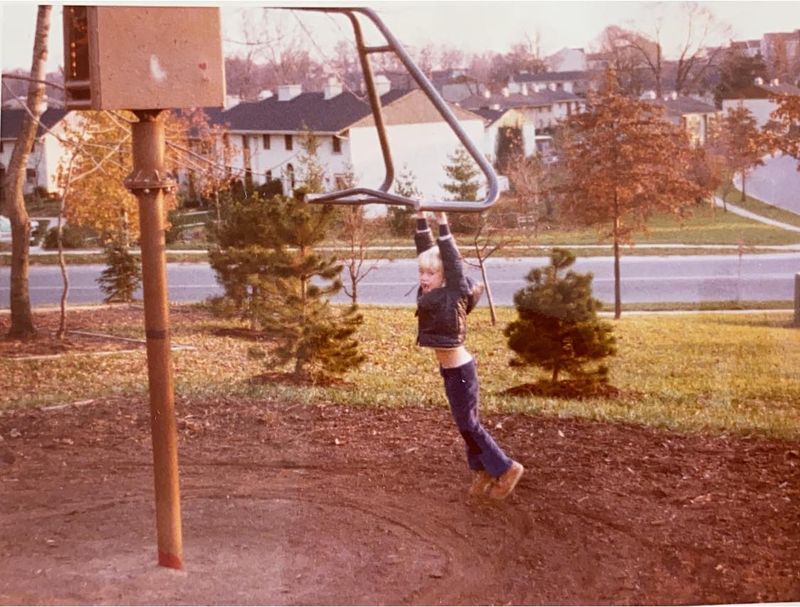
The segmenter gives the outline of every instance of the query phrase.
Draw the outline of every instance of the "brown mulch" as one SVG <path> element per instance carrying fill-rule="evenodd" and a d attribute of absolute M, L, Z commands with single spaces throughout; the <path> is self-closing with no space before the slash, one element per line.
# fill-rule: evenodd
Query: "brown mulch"
<path fill-rule="evenodd" d="M 623 391 L 616 387 L 605 382 L 577 379 L 568 379 L 555 382 L 544 380 L 512 387 L 502 393 L 513 396 L 536 396 L 569 399 L 610 398 L 634 398 L 638 396 L 630 391 Z"/>
<path fill-rule="evenodd" d="M 504 503 L 468 497 L 462 443 L 443 402 L 440 408 L 364 410 L 331 405 L 237 399 L 177 401 L 185 570 L 157 568 L 151 437 L 146 393 L 139 398 L 111 398 L 43 409 L 0 413 L 0 604 L 709 604 L 800 600 L 800 442 L 753 437 L 683 434 L 667 430 L 534 415 L 485 415 L 483 422 L 502 446 L 528 469 L 515 493 Z M 71 314 L 69 329 L 111 333 L 119 323 L 143 323 L 141 307 L 116 307 Z M 54 352 L 48 337 L 58 316 L 51 313 L 36 316 L 41 338 L 13 348 L 0 339 L 0 361 L 27 348 L 30 355 Z M 70 338 L 72 350 L 130 349 L 135 343 Z M 567 382 L 549 396 L 562 396 L 585 387 Z M 257 382 L 286 381 L 277 373 L 260 376 Z M 514 388 L 519 391 L 548 389 L 544 382 Z M 178 306 L 169 312 L 174 320 L 192 311 Z M 0 335 L 7 331 L 9 317 L 0 315 Z"/>
<path fill-rule="evenodd" d="M 234 399 L 177 403 L 185 571 L 157 567 L 150 424 L 145 395 L 140 399 L 112 399 L 56 409 L 6 412 L 0 418 L 0 604 L 708 604 L 800 600 L 800 443 L 749 437 L 691 435 L 627 425 L 523 415 L 486 415 L 483 421 L 501 445 L 528 468 L 515 493 L 505 503 L 469 498 L 461 441 L 445 408 L 375 410 Z"/>
<path fill-rule="evenodd" d="M 141 309 L 134 306 L 109 306 L 94 308 L 91 312 L 67 310 L 67 332 L 62 340 L 57 337 L 59 326 L 59 313 L 51 311 L 34 313 L 33 318 L 37 332 L 35 336 L 23 340 L 6 338 L 10 325 L 10 318 L 8 314 L 0 315 L 0 358 L 22 358 L 36 356 L 50 356 L 68 353 L 83 353 L 114 352 L 141 349 L 145 347 L 143 327 L 140 342 L 115 338 L 113 334 L 114 326 L 123 320 L 129 321 L 139 319 L 140 324 L 143 313 Z"/>

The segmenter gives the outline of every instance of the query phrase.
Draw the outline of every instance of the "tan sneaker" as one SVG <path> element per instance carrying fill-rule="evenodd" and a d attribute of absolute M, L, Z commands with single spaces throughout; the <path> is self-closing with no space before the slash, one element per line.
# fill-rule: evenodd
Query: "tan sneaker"
<path fill-rule="evenodd" d="M 494 480 L 490 474 L 484 470 L 481 470 L 474 473 L 473 479 L 469 488 L 468 493 L 471 496 L 481 496 L 485 495 L 489 487 Z"/>
<path fill-rule="evenodd" d="M 498 478 L 494 482 L 489 489 L 487 493 L 490 498 L 498 500 L 504 499 L 514 490 L 524 471 L 524 467 L 520 463 L 513 461 L 511 467 Z"/>

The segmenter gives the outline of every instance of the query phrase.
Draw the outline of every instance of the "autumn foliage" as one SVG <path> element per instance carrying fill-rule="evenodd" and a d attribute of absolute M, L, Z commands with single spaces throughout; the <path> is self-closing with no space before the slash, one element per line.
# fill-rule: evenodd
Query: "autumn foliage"
<path fill-rule="evenodd" d="M 621 302 L 619 269 L 620 245 L 632 243 L 635 233 L 645 231 L 649 220 L 655 213 L 668 213 L 683 218 L 691 205 L 706 192 L 690 178 L 692 158 L 690 145 L 685 132 L 666 119 L 660 106 L 642 100 L 632 99 L 621 94 L 615 73 L 609 69 L 598 92 L 588 94 L 585 112 L 573 115 L 566 120 L 562 148 L 559 152 L 565 180 L 558 186 L 563 208 L 562 215 L 578 224 L 599 226 L 602 239 L 610 238 L 613 242 L 615 262 L 615 317 L 621 315 Z"/>

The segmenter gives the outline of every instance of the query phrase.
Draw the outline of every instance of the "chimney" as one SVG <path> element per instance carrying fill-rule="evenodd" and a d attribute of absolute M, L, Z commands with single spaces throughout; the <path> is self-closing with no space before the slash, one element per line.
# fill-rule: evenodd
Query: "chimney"
<path fill-rule="evenodd" d="M 391 83 L 389 79 L 384 74 L 380 74 L 375 77 L 374 81 L 377 94 L 381 96 L 387 93 L 391 90 Z"/>
<path fill-rule="evenodd" d="M 284 101 L 288 101 L 293 99 L 302 93 L 302 85 L 298 84 L 291 84 L 289 85 L 282 85 L 278 86 L 278 101 L 282 102 Z"/>
<path fill-rule="evenodd" d="M 327 100 L 337 96 L 342 93 L 342 84 L 334 77 L 329 77 L 326 84 L 324 88 L 324 99 Z"/>

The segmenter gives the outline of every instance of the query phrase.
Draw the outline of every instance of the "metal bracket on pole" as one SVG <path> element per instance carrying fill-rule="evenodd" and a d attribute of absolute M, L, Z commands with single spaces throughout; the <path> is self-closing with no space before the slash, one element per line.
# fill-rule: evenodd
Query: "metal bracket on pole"
<path fill-rule="evenodd" d="M 366 87 L 381 147 L 386 171 L 384 181 L 377 189 L 362 187 L 352 188 L 325 194 L 311 194 L 307 197 L 310 202 L 340 204 L 365 204 L 376 203 L 408 206 L 420 210 L 440 211 L 481 212 L 493 205 L 499 196 L 498 178 L 492 166 L 466 133 L 446 103 L 403 47 L 373 10 L 365 7 L 280 7 L 285 9 L 344 14 L 349 18 L 353 26 Z M 486 179 L 486 197 L 481 201 L 416 200 L 388 192 L 394 181 L 394 169 L 379 97 L 375 87 L 369 53 L 394 53 L 455 134 L 482 172 Z M 370 20 L 385 38 L 386 46 L 365 46 L 357 14 L 361 14 Z"/>

